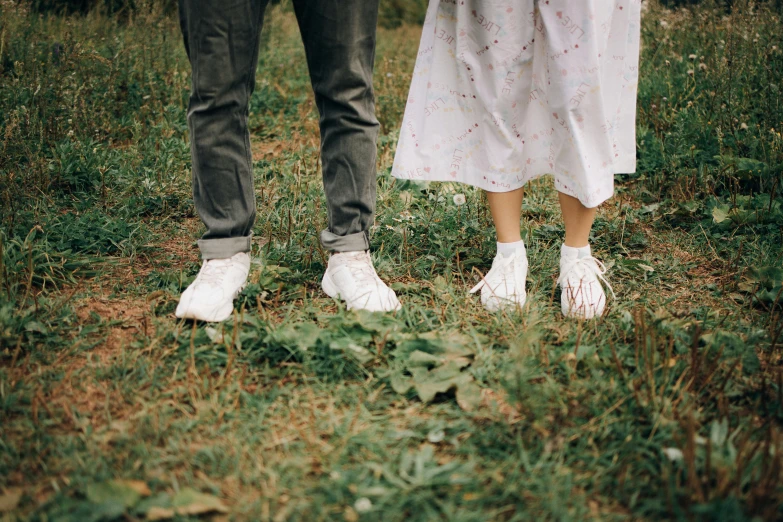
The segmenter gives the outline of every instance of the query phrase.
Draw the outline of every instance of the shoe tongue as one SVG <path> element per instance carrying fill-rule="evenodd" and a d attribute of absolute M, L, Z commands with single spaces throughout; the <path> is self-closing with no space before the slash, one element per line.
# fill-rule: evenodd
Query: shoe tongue
<path fill-rule="evenodd" d="M 207 261 L 207 265 L 215 267 L 219 267 L 226 266 L 230 265 L 232 263 L 232 259 L 230 258 L 221 259 L 223 258 L 219 259 L 211 259 Z"/>
<path fill-rule="evenodd" d="M 344 264 L 358 261 L 360 262 L 367 261 L 368 257 L 367 253 L 364 251 L 354 251 L 352 252 L 345 252 L 337 253 L 333 254 L 332 258 L 339 264 Z"/>

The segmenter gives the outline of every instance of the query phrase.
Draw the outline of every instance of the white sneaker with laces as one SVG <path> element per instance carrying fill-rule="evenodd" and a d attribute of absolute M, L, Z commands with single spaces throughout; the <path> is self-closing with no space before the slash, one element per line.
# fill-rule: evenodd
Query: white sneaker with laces
<path fill-rule="evenodd" d="M 348 309 L 362 309 L 370 311 L 386 312 L 398 310 L 402 307 L 394 291 L 387 286 L 379 277 L 375 271 L 369 251 L 357 251 L 335 253 L 331 254 L 322 282 L 322 287 L 325 293 L 331 297 L 345 301 Z"/>
<path fill-rule="evenodd" d="M 211 322 L 220 322 L 230 318 L 234 309 L 233 302 L 246 284 L 250 266 L 250 257 L 248 253 L 243 252 L 226 259 L 211 259 L 204 262 L 195 280 L 183 293 L 175 312 L 176 317 L 183 319 L 190 319 Z"/>
<path fill-rule="evenodd" d="M 528 262 L 525 248 L 521 247 L 508 257 L 497 253 L 490 270 L 476 286 L 469 291 L 474 294 L 481 289 L 481 301 L 487 311 L 494 312 L 503 309 L 517 307 L 521 308 L 525 304 L 526 298 L 525 286 L 528 269 Z"/>
<path fill-rule="evenodd" d="M 557 281 L 561 288 L 561 303 L 562 313 L 567 317 L 582 319 L 590 319 L 602 316 L 606 305 L 606 297 L 603 284 L 609 289 L 613 297 L 615 296 L 613 289 L 605 277 L 607 270 L 605 265 L 590 255 L 581 257 L 575 252 L 566 253 L 562 252 L 560 263 L 560 275 Z"/>

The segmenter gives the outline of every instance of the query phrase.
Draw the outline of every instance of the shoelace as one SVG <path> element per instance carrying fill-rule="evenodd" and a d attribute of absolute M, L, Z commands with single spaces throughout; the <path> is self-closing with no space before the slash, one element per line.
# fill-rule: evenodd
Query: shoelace
<path fill-rule="evenodd" d="M 478 291 L 484 286 L 489 284 L 489 280 L 493 279 L 498 276 L 496 274 L 515 262 L 516 255 L 505 257 L 503 255 L 500 261 L 495 264 L 485 276 L 483 276 L 481 281 L 471 289 L 469 293 L 472 294 Z"/>
<path fill-rule="evenodd" d="M 228 270 L 231 265 L 231 260 L 221 259 L 214 259 L 206 262 L 197 276 L 197 281 L 200 283 L 214 285 L 220 285 Z"/>
<path fill-rule="evenodd" d="M 357 283 L 375 283 L 377 275 L 373 267 L 369 253 L 365 252 L 360 252 L 362 253 L 343 255 L 344 264 L 355 278 Z"/>
<path fill-rule="evenodd" d="M 596 277 L 610 292 L 612 297 L 616 299 L 616 296 L 611 285 L 605 277 L 606 272 L 608 270 L 602 262 L 591 256 L 582 258 L 574 259 L 566 263 L 557 281 L 562 288 L 572 271 L 578 270 L 582 273 L 589 272 L 593 273 Z"/>

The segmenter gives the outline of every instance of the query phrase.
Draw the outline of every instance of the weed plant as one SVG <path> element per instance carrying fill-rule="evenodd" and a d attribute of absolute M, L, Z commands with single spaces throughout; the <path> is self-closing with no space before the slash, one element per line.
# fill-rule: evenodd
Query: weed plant
<path fill-rule="evenodd" d="M 591 241 L 617 293 L 604 317 L 592 323 L 563 320 L 556 287 L 558 248 L 564 234 L 550 179 L 533 181 L 526 191 L 523 228 L 530 255 L 529 302 L 521 313 L 488 314 L 467 291 L 489 267 L 495 249 L 491 220 L 482 193 L 460 185 L 395 182 L 389 175 L 418 44 L 423 2 L 397 3 L 385 0 L 374 76 L 380 122 L 378 211 L 372 234 L 375 265 L 405 303 L 399 314 L 382 316 L 347 311 L 322 294 L 318 283 L 327 258 L 316 237 L 326 222 L 320 176 L 317 118 L 295 20 L 285 2 L 269 9 L 250 116 L 258 209 L 250 281 L 237 303 L 235 318 L 222 325 L 187 324 L 172 319 L 178 296 L 200 268 L 195 243 L 203 230 L 192 208 L 186 110 L 190 75 L 176 20 L 163 3 L 141 3 L 121 16 L 40 14 L 15 1 L 0 1 L 0 510 L 4 519 L 77 521 L 165 519 L 264 520 L 778 520 L 783 518 L 781 346 L 783 342 L 783 57 L 780 3 L 742 0 L 672 7 L 645 1 L 637 126 L 638 170 L 618 178 L 617 195 L 600 209 Z"/>

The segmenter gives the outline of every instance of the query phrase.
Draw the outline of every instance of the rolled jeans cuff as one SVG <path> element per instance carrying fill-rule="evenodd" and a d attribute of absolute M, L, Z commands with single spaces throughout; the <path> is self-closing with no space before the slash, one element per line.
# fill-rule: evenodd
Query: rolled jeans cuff
<path fill-rule="evenodd" d="M 339 236 L 327 230 L 323 230 L 320 237 L 322 245 L 325 249 L 331 252 L 341 252 L 364 251 L 369 249 L 369 238 L 367 232 L 361 232 L 343 236 Z"/>
<path fill-rule="evenodd" d="M 248 236 L 208 239 L 202 239 L 197 242 L 202 255 L 202 260 L 219 259 L 224 259 L 229 258 L 238 253 L 245 252 L 250 252 L 252 234 Z"/>

